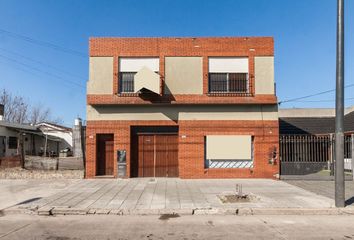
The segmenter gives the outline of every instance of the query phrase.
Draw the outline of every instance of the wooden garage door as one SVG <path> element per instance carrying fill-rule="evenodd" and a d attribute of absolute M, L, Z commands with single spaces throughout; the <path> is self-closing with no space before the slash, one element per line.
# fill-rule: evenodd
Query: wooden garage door
<path fill-rule="evenodd" d="M 138 173 L 139 177 L 178 177 L 178 135 L 172 134 L 174 135 L 165 134 L 161 135 L 155 134 L 149 135 L 139 135 L 138 139 L 139 145 L 138 157 L 139 161 L 138 160 L 139 169 Z"/>

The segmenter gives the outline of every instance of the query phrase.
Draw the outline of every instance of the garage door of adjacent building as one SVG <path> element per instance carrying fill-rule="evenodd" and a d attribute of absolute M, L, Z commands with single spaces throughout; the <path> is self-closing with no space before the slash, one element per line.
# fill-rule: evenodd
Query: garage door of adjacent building
<path fill-rule="evenodd" d="M 138 136 L 138 177 L 178 177 L 178 135 L 174 134 L 144 134 Z"/>

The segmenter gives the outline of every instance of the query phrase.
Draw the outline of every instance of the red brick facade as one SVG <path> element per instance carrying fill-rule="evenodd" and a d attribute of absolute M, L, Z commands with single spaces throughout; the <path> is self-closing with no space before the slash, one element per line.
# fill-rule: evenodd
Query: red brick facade
<path fill-rule="evenodd" d="M 254 82 L 254 56 L 273 56 L 273 38 L 265 37 L 243 38 L 94 38 L 90 39 L 90 56 L 110 56 L 114 58 L 113 79 L 113 92 L 109 95 L 87 95 L 87 105 L 117 105 L 122 104 L 126 105 L 143 104 L 206 104 L 210 105 L 221 104 L 237 105 L 242 104 L 264 105 L 268 104 L 275 105 L 277 101 L 276 95 L 255 95 Z M 279 171 L 278 159 L 273 165 L 269 163 L 273 151 L 278 149 L 278 120 L 216 120 L 208 121 L 204 120 L 148 121 L 109 120 L 95 121 L 88 119 L 86 137 L 86 178 L 93 178 L 96 174 L 96 134 L 114 134 L 114 150 L 125 149 L 127 153 L 127 177 L 130 177 L 131 126 L 178 126 L 178 150 L 179 178 L 273 178 Z M 159 57 L 160 65 L 161 87 L 164 82 L 164 60 L 165 56 L 198 56 L 203 57 L 203 95 L 163 95 L 153 98 L 142 98 L 137 94 L 123 95 L 118 95 L 118 57 Z M 254 139 L 254 167 L 246 169 L 227 168 L 223 169 L 208 169 L 204 167 L 205 149 L 205 143 L 204 139 L 206 135 L 252 135 Z M 249 58 L 249 71 L 251 91 L 251 96 L 244 97 L 230 94 L 218 95 L 208 95 L 208 58 L 212 56 L 241 56 Z M 114 154 L 114 174 L 117 178 L 117 154 Z"/>
<path fill-rule="evenodd" d="M 274 148 L 278 150 L 278 121 L 223 121 L 179 121 L 177 125 L 174 121 L 87 121 L 86 143 L 87 147 L 86 154 L 86 175 L 89 179 L 95 176 L 96 146 L 96 134 L 107 133 L 114 133 L 114 149 L 127 149 L 127 169 L 130 170 L 130 126 L 179 126 L 179 144 L 178 148 L 179 168 L 179 176 L 182 178 L 243 178 L 247 177 L 260 178 L 272 178 L 278 171 L 278 161 L 275 165 L 269 164 L 270 155 Z M 204 136 L 209 135 L 242 135 L 244 134 L 254 136 L 254 168 L 250 169 L 204 169 Z M 117 174 L 117 160 L 115 155 L 115 177 Z M 128 178 L 131 171 L 127 171 Z"/>

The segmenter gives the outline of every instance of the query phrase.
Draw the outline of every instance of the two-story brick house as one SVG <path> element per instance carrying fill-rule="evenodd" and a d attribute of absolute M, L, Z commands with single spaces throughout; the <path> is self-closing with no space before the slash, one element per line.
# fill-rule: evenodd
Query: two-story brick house
<path fill-rule="evenodd" d="M 90 66 L 87 90 L 86 174 L 89 179 L 97 176 L 154 177 L 207 178 L 235 178 L 239 177 L 272 178 L 278 173 L 277 153 L 278 149 L 278 114 L 274 83 L 274 43 L 272 37 L 172 38 L 90 38 Z"/>

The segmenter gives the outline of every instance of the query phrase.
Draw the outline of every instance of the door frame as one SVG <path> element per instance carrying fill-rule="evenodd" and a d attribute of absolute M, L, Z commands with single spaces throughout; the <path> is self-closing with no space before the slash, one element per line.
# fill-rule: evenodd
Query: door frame
<path fill-rule="evenodd" d="M 160 126 L 140 126 L 134 125 L 136 126 L 131 126 L 131 137 L 130 141 L 131 145 L 130 150 L 131 151 L 130 158 L 129 170 L 130 172 L 130 177 L 139 177 L 139 135 L 173 135 L 177 135 L 177 142 L 178 140 L 179 132 L 179 126 L 177 125 L 168 126 L 164 125 Z M 178 151 L 178 142 L 177 143 L 177 163 L 179 166 Z M 178 168 L 178 172 L 179 174 L 179 170 Z"/>
<path fill-rule="evenodd" d="M 96 134 L 96 163 L 95 176 L 103 176 L 107 175 L 112 176 L 114 175 L 114 134 L 112 133 L 104 133 L 100 134 Z M 110 160 L 106 159 L 107 158 L 106 147 L 108 142 L 113 145 L 112 153 L 111 156 L 110 154 L 111 158 Z M 110 163 L 113 167 L 113 169 L 112 173 L 107 174 L 107 160 L 112 162 Z"/>
<path fill-rule="evenodd" d="M 3 148 L 3 151 L 1 152 L 0 153 L 0 157 L 5 157 L 6 155 L 6 136 L 0 136 L 0 144 Z M 2 148 L 0 148 L 0 152 L 1 151 Z"/>

